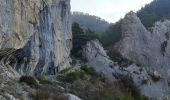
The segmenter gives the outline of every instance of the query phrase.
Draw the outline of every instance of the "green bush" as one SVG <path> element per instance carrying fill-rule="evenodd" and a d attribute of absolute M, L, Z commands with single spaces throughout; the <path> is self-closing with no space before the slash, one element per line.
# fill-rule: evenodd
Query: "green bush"
<path fill-rule="evenodd" d="M 126 94 L 120 97 L 120 100 L 135 100 L 130 93 L 126 93 Z"/>
<path fill-rule="evenodd" d="M 67 84 L 67 92 L 72 93 L 76 95 L 84 100 L 148 100 L 148 99 L 140 94 L 140 91 L 133 81 L 133 80 L 131 77 L 123 76 L 122 77 L 120 80 L 120 82 L 108 83 L 102 80 L 100 75 L 94 77 L 94 76 L 87 74 L 93 72 L 88 66 L 83 66 L 81 69 L 84 71 L 74 72 L 67 74 L 67 79 L 72 82 L 71 84 Z M 86 75 L 83 77 L 89 77 L 84 79 L 83 80 L 82 75 Z"/>
<path fill-rule="evenodd" d="M 143 79 L 142 81 L 142 85 L 144 85 L 148 83 L 148 80 Z"/>
<path fill-rule="evenodd" d="M 42 80 L 38 82 L 41 84 L 47 84 L 52 85 L 53 83 L 51 81 L 47 80 Z"/>
<path fill-rule="evenodd" d="M 126 92 L 131 94 L 134 98 L 140 100 L 139 98 L 141 97 L 140 90 L 139 89 L 135 84 L 132 78 L 133 77 L 122 76 L 120 83 L 120 85 L 121 83 L 123 88 L 121 89 L 125 91 L 126 94 Z"/>
<path fill-rule="evenodd" d="M 83 46 L 86 45 L 87 42 L 96 38 L 97 37 L 94 32 L 89 29 L 85 29 L 85 30 L 82 28 L 81 27 L 78 23 L 74 22 L 72 25 L 73 42 L 73 46 L 71 52 L 71 56 L 78 58 L 82 60 L 86 61 L 86 60 L 82 55 L 81 51 Z"/>
<path fill-rule="evenodd" d="M 38 84 L 35 78 L 31 76 L 21 76 L 19 80 L 20 83 L 25 83 L 30 86 L 33 87 L 39 86 L 38 85 Z"/>
<path fill-rule="evenodd" d="M 73 82 L 80 79 L 83 80 L 89 77 L 90 79 L 94 77 L 94 78 L 98 78 L 96 77 L 98 76 L 96 71 L 91 67 L 86 66 L 82 66 L 84 67 L 81 67 L 81 70 L 76 72 L 73 72 L 66 74 L 66 81 L 71 82 Z"/>
<path fill-rule="evenodd" d="M 86 65 L 86 66 L 81 67 L 82 70 L 88 74 L 93 76 L 97 76 L 97 73 L 94 68 L 90 67 Z"/>
<path fill-rule="evenodd" d="M 117 100 L 122 94 L 121 90 L 113 83 L 114 84 L 106 84 L 99 92 L 98 90 L 100 97 L 100 98 L 104 98 L 101 100 Z"/>
<path fill-rule="evenodd" d="M 40 85 L 41 84 L 47 84 L 51 85 L 54 84 L 50 81 L 46 79 L 44 75 L 42 75 L 35 78 L 39 79 L 38 80 Z"/>
<path fill-rule="evenodd" d="M 91 81 L 83 80 L 79 80 L 74 82 L 68 86 L 70 91 L 67 91 L 76 95 L 84 100 L 119 100 L 119 97 L 122 96 L 122 93 L 118 86 L 117 87 L 114 83 L 110 84 L 107 84 L 100 81 L 99 80 L 94 83 L 89 82 Z"/>
<path fill-rule="evenodd" d="M 82 72 L 70 72 L 72 73 L 68 73 L 66 76 L 66 80 L 69 82 L 73 82 L 80 79 L 81 73 Z"/>

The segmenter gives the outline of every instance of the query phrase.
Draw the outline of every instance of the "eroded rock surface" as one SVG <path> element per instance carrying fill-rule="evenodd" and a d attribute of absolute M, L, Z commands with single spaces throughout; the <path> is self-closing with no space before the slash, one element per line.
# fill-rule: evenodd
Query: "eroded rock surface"
<path fill-rule="evenodd" d="M 106 52 L 99 41 L 97 40 L 93 40 L 88 42 L 87 43 L 83 48 L 83 52 L 82 53 L 86 60 L 87 60 L 88 64 L 89 65 L 94 68 L 97 72 L 103 74 L 109 78 L 109 80 L 113 80 L 112 81 L 115 79 L 113 75 L 112 76 L 113 69 L 110 67 L 113 67 L 113 61 L 111 61 L 109 57 L 106 53 Z"/>
<path fill-rule="evenodd" d="M 56 74 L 60 70 L 65 69 L 63 68 L 69 67 L 70 57 L 69 59 L 70 51 L 72 44 L 71 24 L 70 17 L 70 0 L 7 0 L 3 1 L 0 1 L 1 12 L 0 13 L 0 51 L 1 63 L 6 66 L 10 66 L 18 72 L 23 75 L 29 75 L 52 74 Z"/>
<path fill-rule="evenodd" d="M 170 45 L 169 41 L 170 31 L 170 21 L 166 20 L 158 22 L 156 22 L 154 26 L 148 30 L 144 27 L 139 18 L 132 12 L 128 13 L 125 18 L 122 22 L 122 38 L 119 43 L 117 43 L 115 47 L 121 54 L 124 57 L 131 60 L 137 64 L 145 68 L 146 69 L 148 74 L 152 73 L 152 75 L 161 77 L 160 78 L 160 80 L 150 87 L 150 90 L 143 91 L 144 94 L 155 97 L 160 98 L 160 100 L 164 98 L 168 98 L 169 96 L 169 78 L 170 80 L 169 74 L 170 66 L 169 68 L 170 62 L 169 63 L 170 57 Z M 149 87 L 145 88 L 147 89 L 148 88 L 149 90 Z"/>
<path fill-rule="evenodd" d="M 146 67 L 140 66 L 134 62 L 127 64 L 124 66 L 120 66 L 122 65 L 115 61 L 113 61 L 111 60 L 106 53 L 106 52 L 99 41 L 98 40 L 94 40 L 89 42 L 88 42 L 86 46 L 84 46 L 83 50 L 83 54 L 84 56 L 87 60 L 87 64 L 95 69 L 99 74 L 103 74 L 109 81 L 115 81 L 119 80 L 123 76 L 127 77 L 131 77 L 138 88 L 140 89 L 141 93 L 142 94 L 150 98 L 155 99 L 161 100 L 167 98 L 168 98 L 168 93 L 165 93 L 169 90 L 164 88 L 168 88 L 168 86 L 163 82 L 167 81 L 161 78 L 163 77 L 157 71 L 149 72 Z M 123 61 L 122 63 L 124 63 Z"/>

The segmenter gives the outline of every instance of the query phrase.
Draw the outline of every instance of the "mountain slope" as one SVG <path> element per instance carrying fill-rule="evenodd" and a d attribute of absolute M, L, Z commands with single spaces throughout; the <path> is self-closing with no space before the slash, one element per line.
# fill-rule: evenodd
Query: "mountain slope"
<path fill-rule="evenodd" d="M 170 3 L 170 0 L 154 0 L 154 1 L 149 4 L 148 4 L 143 8 L 137 12 L 138 17 L 140 18 L 142 23 L 143 23 L 146 28 L 147 26 L 147 28 L 152 26 L 156 21 L 167 19 L 170 19 L 170 5 L 169 7 Z"/>
<path fill-rule="evenodd" d="M 96 16 L 94 16 L 80 12 L 73 12 L 72 15 L 72 21 L 77 23 L 81 25 L 79 26 L 83 26 L 82 27 L 91 29 L 92 31 L 99 32 L 106 32 L 104 31 L 108 28 L 109 24 L 108 22 Z"/>

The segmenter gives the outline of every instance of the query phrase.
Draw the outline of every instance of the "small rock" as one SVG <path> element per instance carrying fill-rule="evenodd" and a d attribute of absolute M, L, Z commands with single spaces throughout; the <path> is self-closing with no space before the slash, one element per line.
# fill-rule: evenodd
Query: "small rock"
<path fill-rule="evenodd" d="M 153 75 L 158 78 L 162 77 L 161 76 L 157 71 L 154 71 Z"/>

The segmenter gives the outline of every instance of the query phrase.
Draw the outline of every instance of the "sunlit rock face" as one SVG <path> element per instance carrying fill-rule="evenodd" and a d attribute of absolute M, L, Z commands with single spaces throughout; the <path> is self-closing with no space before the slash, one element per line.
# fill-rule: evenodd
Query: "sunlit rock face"
<path fill-rule="evenodd" d="M 72 35 L 71 31 L 70 10 L 70 0 L 4 0 L 0 1 L 1 12 L 0 10 L 0 56 L 2 65 L 6 66 L 10 66 L 22 75 L 28 75 L 55 74 L 59 71 L 69 66 L 70 59 L 69 54 L 70 56 L 70 50 L 72 46 Z"/>
<path fill-rule="evenodd" d="M 149 96 L 153 96 L 158 98 L 165 97 L 165 98 L 169 96 L 169 91 L 170 89 L 168 83 L 169 85 L 169 79 L 170 79 L 169 75 L 170 66 L 169 68 L 170 62 L 170 43 L 169 39 L 170 33 L 170 21 L 166 20 L 157 22 L 155 24 L 152 28 L 148 29 L 145 28 L 138 17 L 137 17 L 135 13 L 131 12 L 130 13 L 126 15 L 125 19 L 123 19 L 122 24 L 122 39 L 116 44 L 115 48 L 120 52 L 122 56 L 130 60 L 143 67 L 147 70 L 148 74 L 154 73 L 160 76 L 161 77 L 160 81 L 156 82 L 156 84 L 150 87 L 150 89 L 145 88 L 145 90 L 143 87 L 143 93 Z"/>
<path fill-rule="evenodd" d="M 115 78 L 112 74 L 114 70 L 110 67 L 113 67 L 113 62 L 110 58 L 106 53 L 106 52 L 103 47 L 99 41 L 100 40 L 95 39 L 97 40 L 92 40 L 88 42 L 87 43 L 83 48 L 82 52 L 83 56 L 87 61 L 87 64 L 92 67 L 99 73 L 105 75 L 110 81 L 114 81 L 115 79 Z"/>

